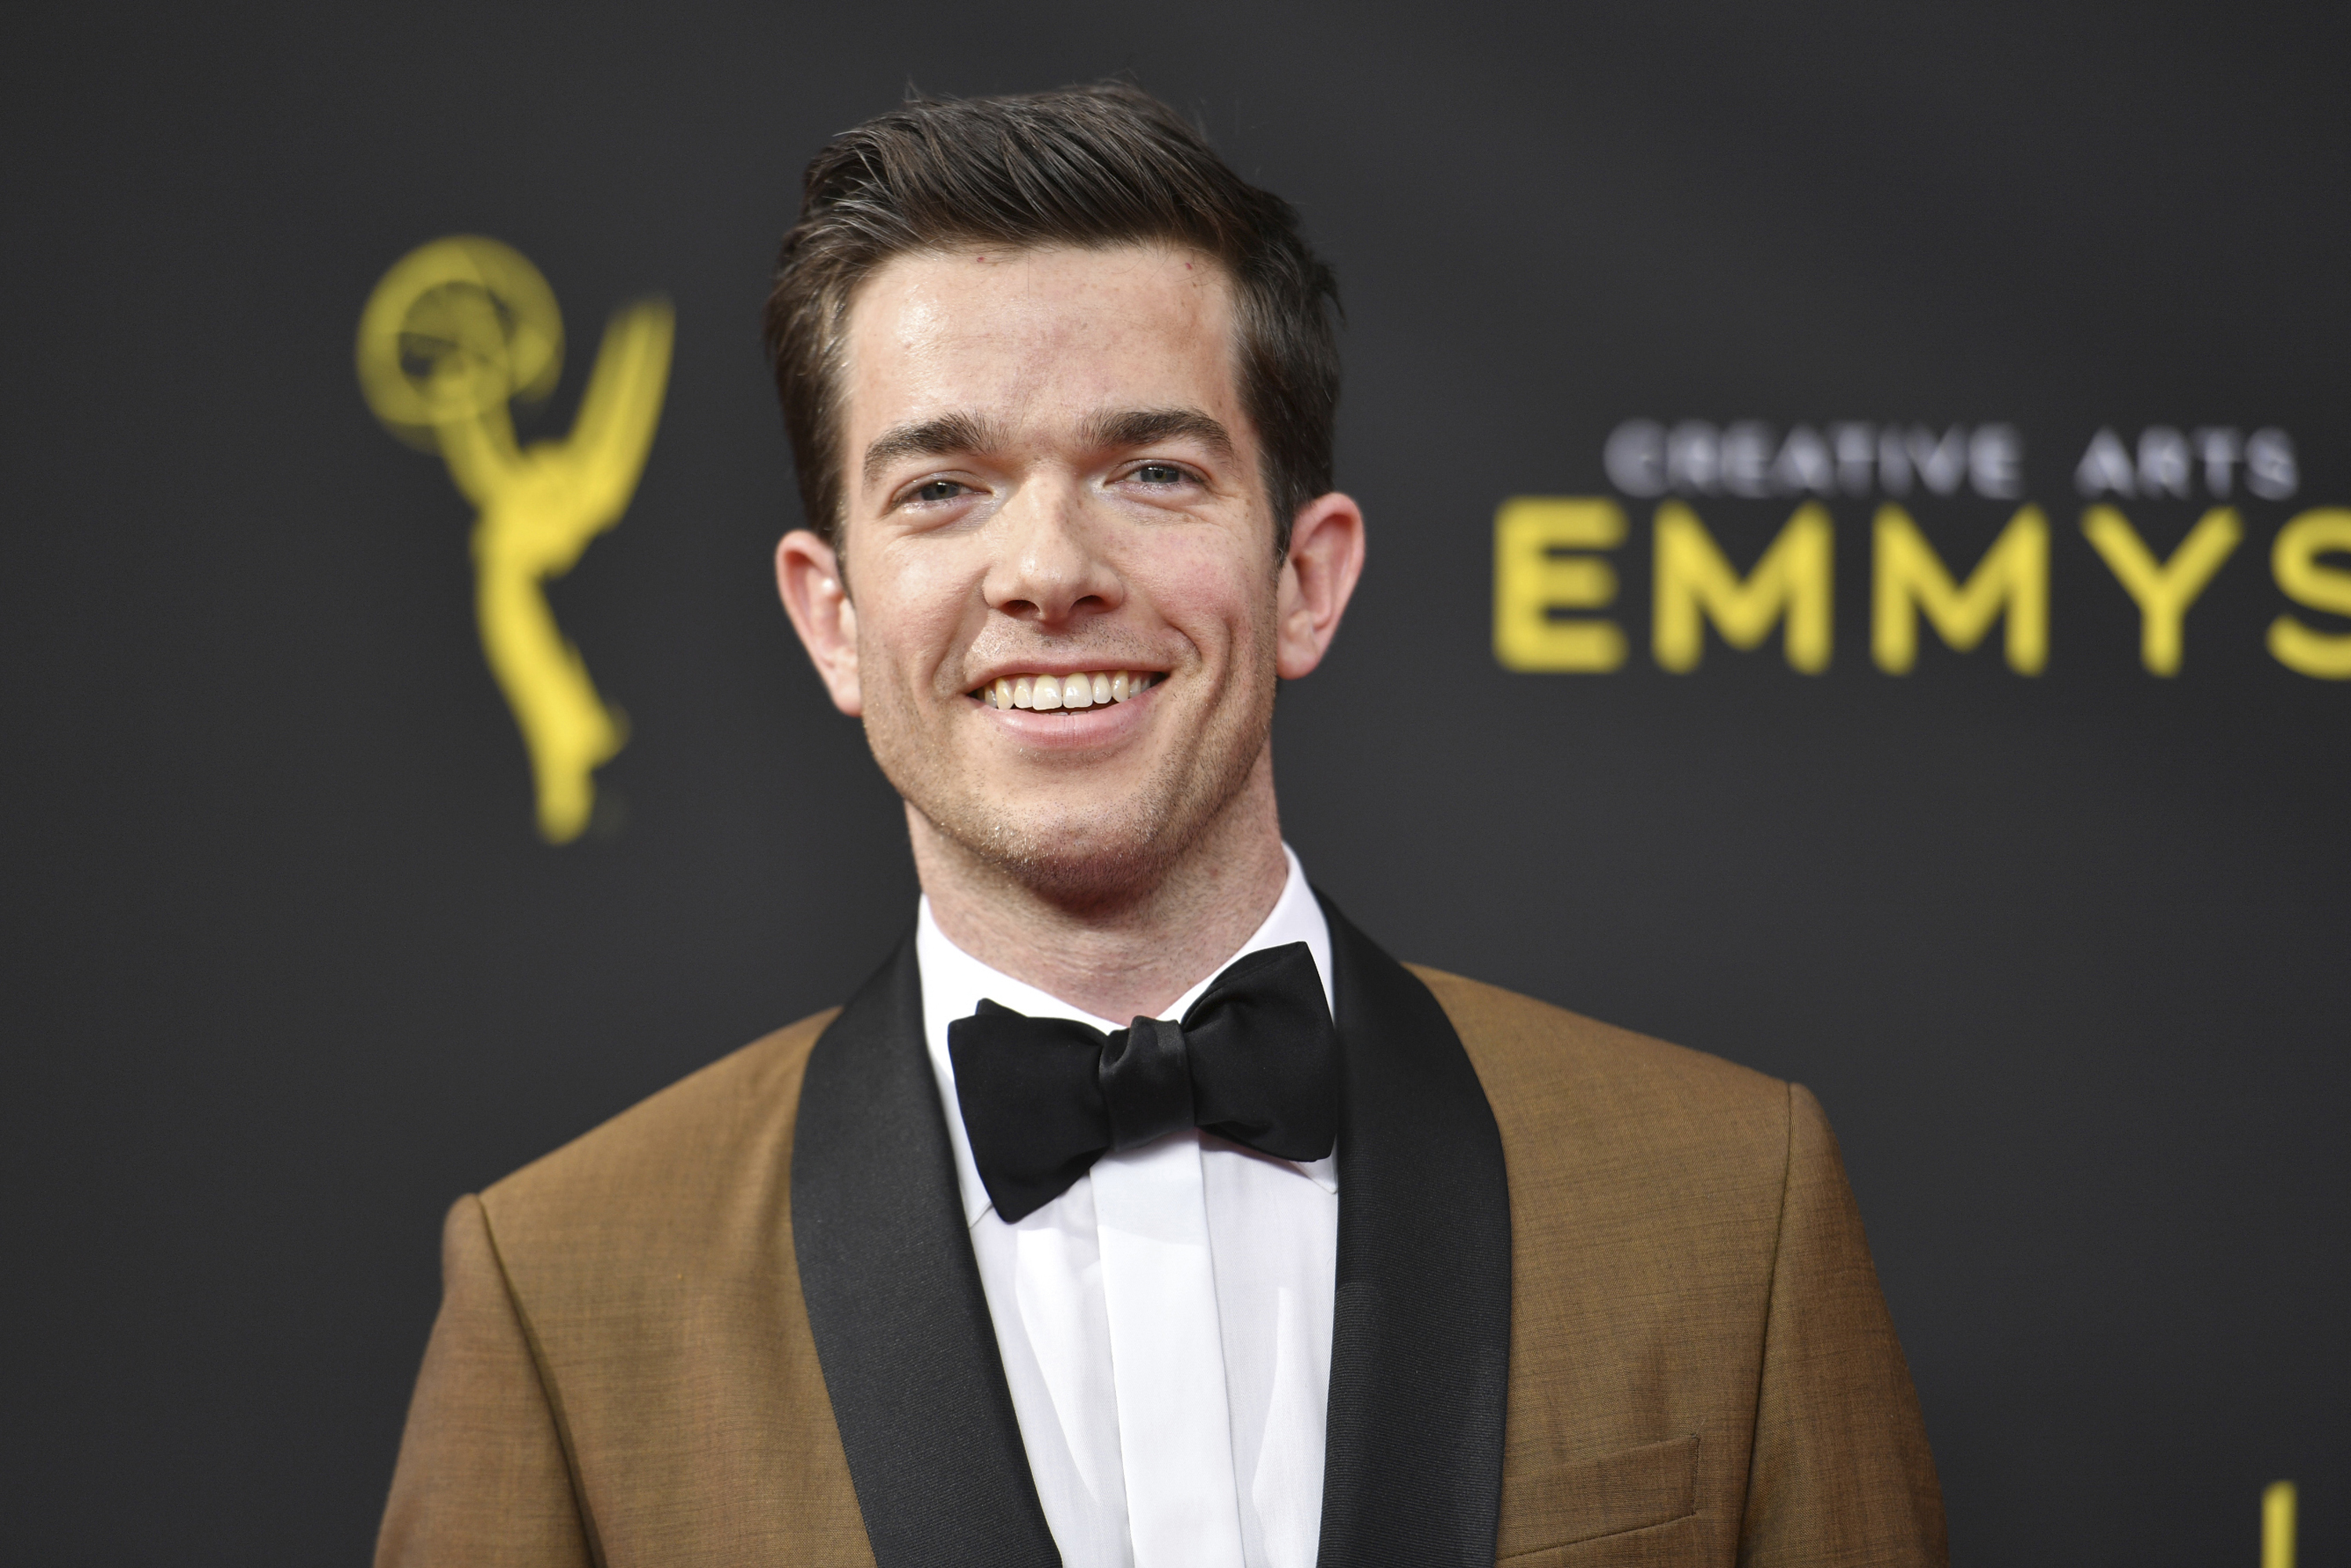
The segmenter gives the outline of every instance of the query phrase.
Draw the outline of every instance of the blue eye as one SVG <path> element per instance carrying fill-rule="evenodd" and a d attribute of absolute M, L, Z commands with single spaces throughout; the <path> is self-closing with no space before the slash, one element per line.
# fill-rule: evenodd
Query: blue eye
<path fill-rule="evenodd" d="M 929 482 L 918 487 L 913 498 L 919 501 L 933 502 L 952 500 L 966 488 L 956 482 L 942 479 Z"/>
<path fill-rule="evenodd" d="M 1134 471 L 1133 477 L 1145 484 L 1159 486 L 1180 484 L 1187 477 L 1184 471 L 1172 464 L 1144 464 Z"/>

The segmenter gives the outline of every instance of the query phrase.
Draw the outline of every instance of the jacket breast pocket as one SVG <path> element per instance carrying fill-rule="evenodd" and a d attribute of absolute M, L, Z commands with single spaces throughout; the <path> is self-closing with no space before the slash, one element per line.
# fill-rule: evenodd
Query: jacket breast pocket
<path fill-rule="evenodd" d="M 1671 1563 L 1697 1542 L 1694 1531 L 1673 1526 L 1696 1515 L 1697 1435 L 1688 1435 L 1593 1458 L 1576 1459 L 1509 1478 L 1497 1545 L 1498 1558 L 1518 1568 L 1582 1565 Z"/>

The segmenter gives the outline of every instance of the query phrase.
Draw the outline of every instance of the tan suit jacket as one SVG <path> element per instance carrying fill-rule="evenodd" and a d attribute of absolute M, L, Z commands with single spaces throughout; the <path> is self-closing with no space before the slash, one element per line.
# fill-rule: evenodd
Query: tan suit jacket
<path fill-rule="evenodd" d="M 1463 1406 L 1464 1479 L 1437 1479 L 1467 1498 L 1466 1550 L 1398 1544 L 1410 1527 L 1325 1535 L 1324 1562 L 1483 1560 L 1487 1551 L 1520 1568 L 1725 1564 L 1941 1564 L 1943 1511 L 1918 1410 L 1829 1126 L 1806 1090 L 1470 980 L 1416 968 L 1460 1043 L 1498 1126 L 1509 1209 L 1494 1367 L 1507 1337 L 1507 1396 Z M 926 1498 L 867 1430 L 920 1434 L 904 1409 L 880 1408 L 841 1426 L 806 1302 L 792 1188 L 796 1127 L 811 1055 L 836 1013 L 796 1023 L 708 1067 L 450 1210 L 443 1245 L 445 1293 L 414 1397 L 379 1546 L 379 1564 L 840 1564 L 954 1560 L 955 1499 L 940 1498 L 930 1546 L 867 1528 L 860 1497 Z M 1405 1343 L 1362 1375 L 1333 1364 L 1333 1488 L 1343 1448 L 1338 1405 L 1405 1384 L 1420 1355 Z M 1389 1405 L 1364 1443 L 1411 1437 L 1412 1407 Z M 1406 1521 L 1455 1506 L 1437 1497 L 1369 1501 Z M 1443 1373 L 1445 1386 L 1411 1396 L 1437 1406 L 1478 1375 Z M 1029 1555 L 974 1547 L 970 1561 L 1036 1561 Z M 1342 1172 L 1343 1207 L 1371 1197 Z M 1442 1369 L 1447 1345 L 1424 1335 L 1422 1348 Z"/>

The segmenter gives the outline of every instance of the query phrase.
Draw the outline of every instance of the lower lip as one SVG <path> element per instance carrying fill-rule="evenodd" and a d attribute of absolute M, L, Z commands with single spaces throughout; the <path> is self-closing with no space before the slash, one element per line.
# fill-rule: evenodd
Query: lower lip
<path fill-rule="evenodd" d="M 1086 708 L 1038 711 L 1019 708 L 999 709 L 974 700 L 973 706 L 983 721 L 998 726 L 1022 745 L 1040 749 L 1092 747 L 1124 737 L 1144 721 L 1145 707 L 1154 701 L 1165 683 L 1162 679 L 1121 701 L 1098 704 Z"/>

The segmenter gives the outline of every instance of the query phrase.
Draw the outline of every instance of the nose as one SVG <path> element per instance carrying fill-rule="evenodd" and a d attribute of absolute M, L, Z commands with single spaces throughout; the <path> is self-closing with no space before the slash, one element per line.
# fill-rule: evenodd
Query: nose
<path fill-rule="evenodd" d="M 1118 607 L 1124 598 L 1123 580 L 1102 552 L 1102 519 L 1092 518 L 1075 486 L 1030 481 L 991 520 L 994 549 L 983 589 L 990 609 L 1045 630 L 1061 631 Z"/>

